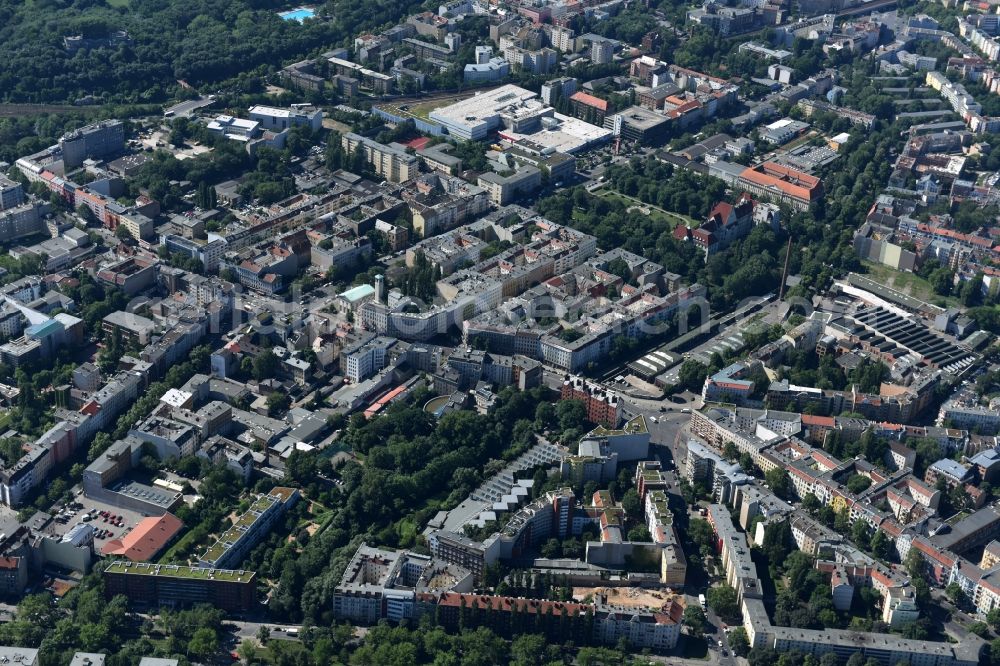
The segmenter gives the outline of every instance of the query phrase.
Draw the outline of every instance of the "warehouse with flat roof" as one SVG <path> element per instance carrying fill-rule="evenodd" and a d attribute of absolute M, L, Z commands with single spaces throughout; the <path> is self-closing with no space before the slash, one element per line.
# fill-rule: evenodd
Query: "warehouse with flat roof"
<path fill-rule="evenodd" d="M 481 140 L 486 138 L 490 132 L 498 129 L 501 124 L 501 114 L 515 114 L 518 109 L 529 105 L 533 102 L 538 105 L 542 104 L 537 94 L 514 85 L 506 85 L 499 88 L 478 94 L 450 105 L 436 109 L 429 114 L 429 119 L 442 125 L 449 135 L 466 140 Z"/>

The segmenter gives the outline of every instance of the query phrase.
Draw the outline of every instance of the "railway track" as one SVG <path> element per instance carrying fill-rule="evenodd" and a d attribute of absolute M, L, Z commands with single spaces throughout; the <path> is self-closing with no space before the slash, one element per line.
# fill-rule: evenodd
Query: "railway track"
<path fill-rule="evenodd" d="M 0 117 L 16 117 L 24 115 L 66 113 L 79 112 L 96 107 L 66 105 L 38 104 L 16 104 L 0 103 Z"/>

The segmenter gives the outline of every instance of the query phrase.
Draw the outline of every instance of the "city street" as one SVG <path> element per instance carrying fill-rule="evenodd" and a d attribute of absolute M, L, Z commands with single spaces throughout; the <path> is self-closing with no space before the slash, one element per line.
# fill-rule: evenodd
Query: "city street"
<path fill-rule="evenodd" d="M 659 400 L 644 400 L 628 397 L 624 397 L 628 410 L 644 416 L 651 435 L 651 444 L 671 447 L 676 460 L 684 460 L 677 455 L 683 455 L 684 451 L 675 451 L 673 447 L 681 430 L 690 420 L 691 416 L 690 411 L 701 407 L 701 397 L 697 396 L 688 402 L 680 403 L 672 403 L 669 399 Z M 665 407 L 667 411 L 660 412 L 661 407 Z"/>
<path fill-rule="evenodd" d="M 270 630 L 270 639 L 279 639 L 283 638 L 293 640 L 299 640 L 298 635 L 289 635 L 287 631 L 292 630 L 297 633 L 301 628 L 299 625 L 278 624 L 267 622 L 262 622 L 231 620 L 226 623 L 236 627 L 232 634 L 240 639 L 251 638 L 257 638 L 261 627 L 266 627 Z"/>
<path fill-rule="evenodd" d="M 970 634 L 966 626 L 978 620 L 963 611 L 956 608 L 942 589 L 931 588 L 931 597 L 938 605 L 939 612 L 932 614 L 933 619 L 939 621 L 947 635 L 959 641 L 963 640 Z M 950 609 L 950 614 L 946 615 L 942 609 Z"/>
<path fill-rule="evenodd" d="M 715 653 L 719 660 L 719 663 L 725 666 L 735 666 L 739 660 L 733 654 L 728 641 L 728 634 L 724 628 L 724 624 L 711 608 L 707 608 L 706 615 L 709 623 L 714 630 L 714 633 L 707 636 L 709 643 L 709 654 Z M 720 648 L 719 644 L 720 640 L 722 644 Z"/>

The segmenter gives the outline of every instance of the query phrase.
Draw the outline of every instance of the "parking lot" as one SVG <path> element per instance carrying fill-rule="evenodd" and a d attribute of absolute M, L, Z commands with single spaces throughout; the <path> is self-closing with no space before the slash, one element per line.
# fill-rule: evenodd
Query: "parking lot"
<path fill-rule="evenodd" d="M 91 524 L 97 532 L 95 536 L 95 549 L 99 552 L 109 539 L 119 538 L 129 531 L 145 516 L 129 510 L 111 506 L 83 495 L 82 491 L 74 499 L 69 509 L 58 510 L 53 507 L 53 520 L 45 531 L 50 534 L 61 537 L 79 522 L 85 522 Z"/>

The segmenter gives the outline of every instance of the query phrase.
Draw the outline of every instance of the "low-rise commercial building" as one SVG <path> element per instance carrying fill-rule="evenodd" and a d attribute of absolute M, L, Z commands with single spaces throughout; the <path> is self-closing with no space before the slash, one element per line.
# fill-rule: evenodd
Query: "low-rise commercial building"
<path fill-rule="evenodd" d="M 303 126 L 308 127 L 313 131 L 319 131 L 322 127 L 323 111 L 310 107 L 301 106 L 285 109 L 262 105 L 256 105 L 249 108 L 249 116 L 250 120 L 257 122 L 266 130 L 281 132 L 289 128 Z"/>
<path fill-rule="evenodd" d="M 149 517 L 142 520 L 126 534 L 121 537 L 109 540 L 101 549 L 101 553 L 106 556 L 119 556 L 135 562 L 142 562 L 155 559 L 160 552 L 173 541 L 184 525 L 177 517 L 170 513 L 166 513 L 161 516 L 155 517 Z"/>

